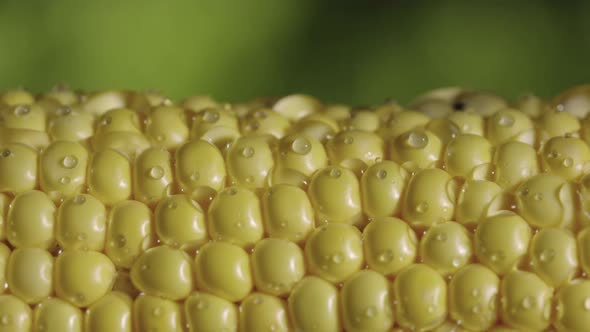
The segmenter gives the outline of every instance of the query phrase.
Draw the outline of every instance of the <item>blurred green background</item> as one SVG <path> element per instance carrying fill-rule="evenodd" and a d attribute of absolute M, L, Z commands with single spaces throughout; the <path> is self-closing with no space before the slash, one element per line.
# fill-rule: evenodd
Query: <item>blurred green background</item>
<path fill-rule="evenodd" d="M 590 1 L 451 1 L 447 2 L 266 0 L 236 1 L 221 0 L 125 1 L 106 0 L 98 1 L 55 0 L 51 1 L 23 1 L 1 0 L 0 5 L 0 89 L 22 86 L 37 91 L 49 89 L 56 83 L 67 83 L 71 88 L 91 90 L 109 88 L 156 89 L 176 99 L 194 94 L 206 94 L 223 101 L 237 101 L 265 95 L 279 95 L 295 92 L 310 93 L 330 102 L 341 102 L 359 105 L 379 103 L 389 96 L 403 103 L 431 88 L 453 85 L 493 91 L 510 98 L 531 91 L 548 98 L 573 85 L 590 82 Z"/>

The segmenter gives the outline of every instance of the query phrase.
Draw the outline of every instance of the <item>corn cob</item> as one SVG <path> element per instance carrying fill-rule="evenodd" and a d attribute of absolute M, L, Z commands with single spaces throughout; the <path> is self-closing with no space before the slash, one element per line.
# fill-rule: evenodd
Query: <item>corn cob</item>
<path fill-rule="evenodd" d="M 590 118 L 590 86 L 583 86 L 567 91 L 550 102 L 529 95 L 512 103 L 492 94 L 453 88 L 435 90 L 420 97 L 405 108 L 392 101 L 373 108 L 352 109 L 343 105 L 326 105 L 307 95 L 260 99 L 241 104 L 221 104 L 207 97 L 191 97 L 178 105 L 155 92 L 108 91 L 88 94 L 59 89 L 37 96 L 21 89 L 0 93 L 0 283 L 5 285 L 0 296 L 0 331 L 323 331 L 588 331 L 590 325 Z"/>

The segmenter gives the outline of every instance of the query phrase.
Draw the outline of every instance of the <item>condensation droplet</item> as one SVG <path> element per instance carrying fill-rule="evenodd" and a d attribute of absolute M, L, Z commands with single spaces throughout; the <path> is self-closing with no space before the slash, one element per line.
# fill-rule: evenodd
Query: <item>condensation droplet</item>
<path fill-rule="evenodd" d="M 533 199 L 537 201 L 539 201 L 543 199 L 543 194 L 541 193 L 536 193 L 533 195 Z"/>
<path fill-rule="evenodd" d="M 430 305 L 427 310 L 429 313 L 433 313 L 435 309 L 434 306 Z"/>
<path fill-rule="evenodd" d="M 428 211 L 429 206 L 427 202 L 425 201 L 421 201 L 416 207 L 416 212 L 421 213 L 426 213 L 424 212 Z"/>
<path fill-rule="evenodd" d="M 102 122 L 102 125 L 106 126 L 107 125 L 111 124 L 112 120 L 113 119 L 109 116 L 108 116 L 104 118 Z"/>
<path fill-rule="evenodd" d="M 199 172 L 195 171 L 194 172 L 190 174 L 189 179 L 192 181 L 198 181 L 200 179 L 200 175 Z"/>
<path fill-rule="evenodd" d="M 145 271 L 145 270 L 149 269 L 149 266 L 146 264 L 142 264 L 140 267 L 140 269 Z"/>
<path fill-rule="evenodd" d="M 584 308 L 586 311 L 590 311 L 590 297 L 586 297 L 584 301 L 584 305 L 583 303 Z"/>
<path fill-rule="evenodd" d="M 477 297 L 479 294 L 479 290 L 477 288 L 473 288 L 471 294 L 473 297 Z"/>
<path fill-rule="evenodd" d="M 80 241 L 82 241 L 86 239 L 87 237 L 86 233 L 80 233 L 77 235 L 77 239 Z"/>
<path fill-rule="evenodd" d="M 286 228 L 287 226 L 287 222 L 285 221 L 281 221 L 283 222 L 280 222 L 279 226 L 282 228 Z"/>
<path fill-rule="evenodd" d="M 414 132 L 409 133 L 406 140 L 406 144 L 411 147 L 414 148 L 419 149 L 423 148 L 427 146 L 429 141 L 428 137 L 425 133 L 412 131 Z"/>
<path fill-rule="evenodd" d="M 311 144 L 307 139 L 302 137 L 297 137 L 293 142 L 291 147 L 293 152 L 303 155 L 309 153 L 311 149 Z"/>
<path fill-rule="evenodd" d="M 85 296 L 83 294 L 79 293 L 75 295 L 75 300 L 80 303 L 85 301 Z"/>
<path fill-rule="evenodd" d="M 371 306 L 367 308 L 366 308 L 365 312 L 365 316 L 368 317 L 374 317 L 376 315 L 376 311 L 375 307 Z"/>
<path fill-rule="evenodd" d="M 227 189 L 227 194 L 232 195 L 238 194 L 237 193 L 237 189 L 233 188 L 232 188 L 228 190 Z"/>
<path fill-rule="evenodd" d="M 501 114 L 498 119 L 497 121 L 498 125 L 505 127 L 511 127 L 514 123 L 515 121 L 513 116 L 509 114 Z"/>
<path fill-rule="evenodd" d="M 65 185 L 70 183 L 71 179 L 68 177 L 61 177 L 59 180 L 60 183 Z"/>
<path fill-rule="evenodd" d="M 452 260 L 452 266 L 456 268 L 460 266 L 461 264 L 461 259 L 457 258 L 456 258 Z"/>
<path fill-rule="evenodd" d="M 218 112 L 213 110 L 205 110 L 203 114 L 203 118 L 206 122 L 213 123 L 218 121 L 220 116 Z"/>
<path fill-rule="evenodd" d="M 562 161 L 562 166 L 568 168 L 572 166 L 573 165 L 573 161 L 572 158 L 568 158 L 570 157 L 566 158 Z"/>
<path fill-rule="evenodd" d="M 385 179 L 387 176 L 387 171 L 385 170 L 380 170 L 376 173 L 377 177 L 377 178 L 381 179 Z"/>
<path fill-rule="evenodd" d="M 117 247 L 121 248 L 125 247 L 126 243 L 126 237 L 123 235 L 118 235 L 116 238 L 115 243 L 117 246 Z M 143 266 L 142 267 L 143 269 Z"/>
<path fill-rule="evenodd" d="M 548 153 L 548 158 L 553 159 L 557 158 L 559 155 L 559 153 L 557 151 L 553 150 Z"/>
<path fill-rule="evenodd" d="M 443 242 L 447 240 L 447 236 L 446 233 L 438 233 L 435 237 L 436 240 L 439 241 Z"/>
<path fill-rule="evenodd" d="M 347 136 L 345 138 L 344 136 L 343 142 L 346 144 L 352 144 L 354 141 L 353 137 Z"/>
<path fill-rule="evenodd" d="M 10 156 L 11 156 L 12 152 L 8 149 L 4 149 L 3 151 L 2 149 L 1 155 L 0 153 L 1 157 L 6 158 Z"/>
<path fill-rule="evenodd" d="M 393 252 L 391 249 L 387 249 L 379 254 L 378 257 L 378 261 L 384 263 L 392 261 L 394 257 L 394 253 Z"/>
<path fill-rule="evenodd" d="M 61 106 L 63 107 L 59 107 L 56 111 L 56 114 L 59 116 L 64 116 L 68 115 L 72 113 L 72 109 L 68 106 Z"/>
<path fill-rule="evenodd" d="M 249 184 L 252 184 L 254 181 L 254 177 L 252 176 L 248 176 L 245 178 L 245 182 Z"/>
<path fill-rule="evenodd" d="M 333 255 L 331 259 L 333 263 L 338 264 L 342 263 L 344 259 L 344 257 L 341 253 L 337 253 Z"/>
<path fill-rule="evenodd" d="M 7 314 L 3 314 L 0 318 L 0 323 L 3 325 L 9 325 L 11 321 L 11 317 Z"/>
<path fill-rule="evenodd" d="M 86 202 L 86 198 L 85 197 L 81 195 L 78 195 L 74 197 L 73 202 L 77 204 L 84 204 Z"/>
<path fill-rule="evenodd" d="M 152 311 L 153 316 L 157 317 L 161 315 L 162 311 L 163 310 L 159 307 L 155 307 Z"/>
<path fill-rule="evenodd" d="M 334 178 L 339 178 L 341 175 L 341 171 L 337 168 L 332 168 L 329 173 L 330 176 Z"/>
<path fill-rule="evenodd" d="M 167 204 L 167 208 L 169 209 L 173 209 L 177 208 L 177 203 L 175 202 L 170 202 Z"/>
<path fill-rule="evenodd" d="M 197 310 L 203 310 L 207 308 L 208 307 L 208 303 L 204 300 L 200 299 L 199 301 L 198 299 L 196 306 L 197 306 Z"/>
<path fill-rule="evenodd" d="M 539 258 L 540 261 L 545 263 L 549 262 L 553 259 L 555 255 L 555 251 L 552 249 L 545 249 L 540 253 Z"/>
<path fill-rule="evenodd" d="M 253 303 L 258 305 L 263 303 L 264 301 L 262 297 L 255 297 L 253 301 Z"/>
<path fill-rule="evenodd" d="M 472 313 L 477 314 L 481 312 L 481 308 L 480 305 L 474 305 L 476 306 L 472 307 Z"/>
<path fill-rule="evenodd" d="M 535 299 L 531 296 L 528 296 L 524 298 L 521 303 L 522 308 L 527 310 L 532 308 L 534 304 Z"/>
<path fill-rule="evenodd" d="M 242 228 L 243 227 L 243 223 L 241 222 L 237 222 L 235 225 L 236 228 Z"/>
<path fill-rule="evenodd" d="M 25 105 L 17 105 L 14 110 L 14 114 L 17 116 L 24 116 L 30 113 L 30 107 L 29 107 Z"/>
<path fill-rule="evenodd" d="M 244 158 L 249 158 L 253 157 L 255 153 L 254 148 L 250 147 L 246 147 L 242 149 L 241 154 Z"/>
<path fill-rule="evenodd" d="M 159 166 L 154 166 L 156 167 L 152 167 L 149 171 L 149 175 L 152 179 L 156 179 L 156 180 L 160 179 L 164 176 L 164 172 L 163 168 Z"/>
<path fill-rule="evenodd" d="M 61 164 L 64 168 L 66 168 L 70 169 L 76 167 L 78 164 L 78 159 L 73 155 L 68 155 L 63 158 Z"/>

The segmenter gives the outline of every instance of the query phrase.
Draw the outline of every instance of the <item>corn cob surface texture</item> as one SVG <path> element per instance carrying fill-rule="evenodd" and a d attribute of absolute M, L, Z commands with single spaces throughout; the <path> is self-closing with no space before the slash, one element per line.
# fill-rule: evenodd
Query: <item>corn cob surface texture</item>
<path fill-rule="evenodd" d="M 362 108 L 325 104 L 310 96 L 294 95 L 226 105 L 200 95 L 176 103 L 157 93 L 113 90 L 84 94 L 60 88 L 36 96 L 22 89 L 0 92 L 0 299 L 0 331 L 90 332 L 239 331 L 247 332 L 314 331 L 590 331 L 590 86 L 573 88 L 549 101 L 530 95 L 511 102 L 490 93 L 453 88 L 430 91 L 405 107 L 393 102 Z"/>

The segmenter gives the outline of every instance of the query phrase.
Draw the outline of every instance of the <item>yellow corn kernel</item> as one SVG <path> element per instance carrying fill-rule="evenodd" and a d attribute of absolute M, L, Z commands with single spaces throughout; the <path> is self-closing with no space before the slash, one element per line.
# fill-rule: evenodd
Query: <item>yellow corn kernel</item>
<path fill-rule="evenodd" d="M 442 170 L 434 168 L 422 170 L 415 174 L 410 180 L 407 187 L 402 208 L 402 218 L 414 228 L 419 229 L 427 228 L 437 223 L 451 220 L 454 214 L 455 202 L 457 191 L 457 184 L 448 173 Z"/>
<path fill-rule="evenodd" d="M 422 262 L 428 265 L 444 276 L 453 274 L 459 269 L 469 263 L 473 252 L 471 240 L 467 231 L 461 224 L 454 222 L 447 222 L 438 224 L 429 228 L 423 236 L 420 243 L 420 253 Z"/>
<path fill-rule="evenodd" d="M 553 324 L 558 331 L 581 332 L 586 330 L 590 323 L 590 281 L 583 279 L 577 279 L 561 288 L 557 292 L 555 296 L 557 316 Z"/>
<path fill-rule="evenodd" d="M 134 328 L 140 331 L 159 331 L 182 332 L 184 329 L 184 319 L 182 313 L 182 308 L 180 304 L 171 300 L 160 298 L 155 296 L 145 295 L 141 295 L 134 301 L 133 308 Z"/>
<path fill-rule="evenodd" d="M 44 192 L 32 190 L 20 194 L 16 196 L 10 205 L 7 218 L 8 222 L 7 227 L 7 240 L 15 247 L 20 248 L 35 247 L 45 249 L 49 249 L 53 247 L 55 243 L 54 229 L 55 221 L 55 213 L 56 209 L 54 204 L 48 196 Z"/>
<path fill-rule="evenodd" d="M 458 222 L 469 228 L 475 228 L 480 222 L 484 218 L 490 213 L 501 208 L 498 204 L 502 203 L 501 195 L 502 191 L 501 187 L 494 182 L 483 180 L 466 180 L 463 185 L 458 196 L 456 205 L 455 218 Z"/>
<path fill-rule="evenodd" d="M 254 283 L 258 291 L 277 296 L 283 296 L 288 295 L 293 288 L 305 275 L 305 265 L 303 253 L 300 247 L 293 243 L 287 240 L 270 238 L 259 241 L 254 248 L 252 254 L 252 268 Z"/>
<path fill-rule="evenodd" d="M 95 135 L 91 143 L 94 151 L 99 151 L 107 149 L 112 149 L 117 151 L 130 159 L 134 159 L 144 151 L 150 147 L 149 141 L 141 134 L 130 132 L 117 131 L 115 132 L 110 132 L 101 136 Z"/>
<path fill-rule="evenodd" d="M 286 96 L 280 99 L 274 104 L 272 109 L 286 118 L 292 121 L 298 120 L 304 117 L 309 114 L 317 112 L 322 109 L 323 106 L 320 101 L 313 97 L 307 95 L 297 94 Z"/>
<path fill-rule="evenodd" d="M 347 121 L 345 126 L 350 128 L 354 130 L 358 130 L 370 132 L 375 132 L 380 126 L 378 114 L 375 112 L 369 110 L 365 111 L 358 111 L 353 113 L 351 118 Z"/>
<path fill-rule="evenodd" d="M 177 301 L 186 298 L 191 292 L 193 288 L 193 283 L 192 262 L 189 256 L 185 252 L 165 246 L 158 246 L 147 250 L 135 261 L 131 271 L 131 279 L 136 288 L 148 295 L 153 295 Z"/>
<path fill-rule="evenodd" d="M 89 250 L 102 251 L 104 248 L 106 232 L 106 223 L 107 219 L 105 206 L 97 199 L 91 195 L 81 194 L 65 200 L 58 209 L 56 220 L 56 236 L 57 242 L 62 249 L 71 250 Z"/>
<path fill-rule="evenodd" d="M 442 143 L 436 135 L 426 130 L 420 129 L 414 129 L 398 136 L 396 139 L 391 142 L 390 147 L 389 154 L 392 160 L 412 171 L 420 169 L 435 167 L 440 160 L 443 148 Z"/>
<path fill-rule="evenodd" d="M 206 243 L 200 250 L 196 257 L 196 279 L 198 288 L 223 298 L 232 302 L 237 302 L 243 300 L 250 292 L 253 286 L 249 256 L 243 249 L 235 245 L 220 241 Z"/>
<path fill-rule="evenodd" d="M 0 293 L 4 293 L 6 289 L 7 275 L 8 272 L 7 267 L 10 255 L 11 255 L 11 250 L 6 244 L 2 243 L 0 243 Z"/>
<path fill-rule="evenodd" d="M 22 88 L 14 89 L 2 92 L 1 95 L 0 102 L 9 105 L 15 105 L 20 104 L 29 105 L 34 103 L 35 99 L 34 95 L 30 92 Z"/>
<path fill-rule="evenodd" d="M 343 282 L 345 280 L 357 271 L 361 269 L 363 262 L 363 251 L 360 231 L 355 227 L 351 225 L 335 223 L 329 223 L 314 230 L 307 241 L 305 247 L 305 254 L 308 268 L 310 273 L 319 276 L 328 281 L 335 283 Z"/>
<path fill-rule="evenodd" d="M 516 110 L 510 109 L 504 109 L 496 112 L 489 118 L 487 120 L 487 126 L 486 137 L 494 147 L 509 141 L 519 141 L 533 146 L 535 142 L 535 132 L 532 120 L 524 114 Z"/>
<path fill-rule="evenodd" d="M 277 166 L 299 172 L 307 178 L 311 176 L 316 170 L 326 167 L 328 162 L 326 150 L 320 141 L 308 135 L 299 133 L 286 136 L 280 140 L 276 157 Z"/>
<path fill-rule="evenodd" d="M 314 228 L 315 217 L 313 209 L 308 197 L 303 190 L 295 186 L 284 184 L 279 184 L 268 189 L 263 196 L 262 201 L 264 227 L 269 237 L 285 239 L 297 243 L 302 243 L 308 236 Z"/>
<path fill-rule="evenodd" d="M 10 198 L 7 194 L 0 193 L 0 240 L 5 240 L 6 238 L 6 232 L 7 216 L 9 208 L 10 202 Z"/>
<path fill-rule="evenodd" d="M 238 311 L 235 304 L 220 297 L 202 292 L 195 292 L 188 297 L 184 303 L 184 311 L 189 331 L 192 332 L 204 331 L 202 332 L 227 331 L 237 332 L 238 328 Z"/>
<path fill-rule="evenodd" d="M 252 293 L 242 301 L 239 309 L 240 315 L 240 331 L 269 331 L 286 332 L 291 330 L 285 301 L 276 297 L 259 293 Z"/>
<path fill-rule="evenodd" d="M 385 127 L 380 130 L 382 138 L 386 141 L 394 140 L 403 134 L 415 129 L 420 129 L 427 125 L 431 118 L 421 113 L 412 111 L 404 111 L 402 112 L 397 112 L 392 114 L 388 122 Z"/>
<path fill-rule="evenodd" d="M 483 116 L 474 112 L 466 111 L 464 112 L 454 112 L 448 115 L 448 119 L 457 126 L 462 134 L 471 134 L 480 136 L 484 136 L 485 128 L 485 121 Z"/>
<path fill-rule="evenodd" d="M 175 149 L 188 139 L 189 135 L 189 130 L 186 121 L 184 111 L 182 108 L 170 106 L 162 106 L 154 109 L 150 112 L 146 120 L 146 125 L 145 132 L 146 136 L 150 141 L 153 146 L 161 147 L 169 149 Z"/>
<path fill-rule="evenodd" d="M 454 275 L 449 284 L 449 314 L 455 321 L 460 322 L 463 327 L 475 331 L 485 331 L 490 329 L 496 322 L 498 318 L 497 312 L 497 308 L 499 297 L 499 288 L 500 280 L 496 274 L 491 270 L 484 266 L 479 264 L 471 264 L 462 268 Z"/>
<path fill-rule="evenodd" d="M 83 315 L 80 309 L 65 301 L 59 298 L 50 298 L 45 300 L 35 307 L 33 314 L 33 331 L 62 332 L 83 332 Z"/>
<path fill-rule="evenodd" d="M 504 276 L 500 284 L 501 304 L 500 308 L 501 318 L 504 323 L 514 328 L 522 330 L 536 330 L 541 331 L 545 329 L 550 325 L 551 305 L 553 289 L 548 286 L 534 273 L 523 271 L 512 271 Z"/>
<path fill-rule="evenodd" d="M 260 109 L 256 109 L 248 113 L 243 120 L 242 126 L 242 132 L 246 135 L 269 135 L 278 139 L 282 138 L 287 132 L 289 130 L 290 124 L 289 120 L 280 114 L 269 109 L 264 108 Z"/>
<path fill-rule="evenodd" d="M 101 115 L 110 110 L 118 108 L 122 108 L 126 106 L 127 102 L 127 93 L 123 91 L 117 90 L 108 90 L 106 91 L 96 92 L 84 97 L 86 98 L 83 107 L 84 111 L 90 113 L 94 115 Z"/>
<path fill-rule="evenodd" d="M 575 180 L 584 174 L 590 171 L 590 147 L 581 139 L 573 137 L 553 137 L 546 142 L 540 155 L 541 164 L 545 172 L 552 173 L 560 176 L 567 180 Z"/>
<path fill-rule="evenodd" d="M 328 156 L 332 164 L 347 167 L 353 170 L 357 173 L 362 173 L 367 167 L 371 165 L 377 160 L 382 160 L 384 156 L 384 143 L 382 139 L 375 134 L 369 132 L 357 130 L 346 130 L 339 133 L 332 139 L 326 143 L 326 148 Z"/>
<path fill-rule="evenodd" d="M 343 325 L 346 331 L 385 331 L 389 331 L 393 325 L 394 321 L 390 290 L 391 286 L 384 276 L 374 271 L 368 270 L 358 272 L 346 281 L 342 287 L 340 300 Z"/>
<path fill-rule="evenodd" d="M 191 133 L 191 139 L 202 139 L 216 146 L 221 152 L 225 154 L 232 143 L 241 136 L 238 125 L 238 120 L 234 113 L 225 109 L 213 108 L 209 108 L 199 112 L 194 118 Z"/>
<path fill-rule="evenodd" d="M 209 96 L 191 96 L 183 101 L 182 105 L 190 111 L 194 112 L 198 112 L 204 109 L 208 108 L 212 108 L 218 106 L 218 103 Z"/>
<path fill-rule="evenodd" d="M 249 248 L 262 238 L 264 230 L 263 229 L 262 214 L 260 201 L 257 195 L 249 189 L 242 187 L 230 187 L 219 193 L 212 202 L 209 208 L 207 221 L 209 233 L 212 238 L 216 240 L 223 240 L 240 246 Z"/>
<path fill-rule="evenodd" d="M 463 91 L 457 94 L 453 100 L 455 109 L 467 111 L 471 111 L 486 117 L 491 115 L 498 110 L 505 108 L 507 106 L 507 102 L 502 98 L 489 92 L 471 91 Z"/>
<path fill-rule="evenodd" d="M 155 232 L 162 243 L 168 245 L 186 250 L 195 250 L 207 240 L 207 233 L 205 223 L 205 215 L 203 210 L 199 204 L 186 195 L 173 195 L 162 200 L 158 203 L 155 213 Z"/>
<path fill-rule="evenodd" d="M 327 143 L 327 141 L 333 138 L 340 130 L 340 128 L 336 120 L 330 116 L 330 113 L 322 114 L 324 113 L 313 113 L 303 118 L 293 126 L 292 133 L 298 133 L 315 139 L 323 144 Z"/>
<path fill-rule="evenodd" d="M 478 226 L 475 232 L 474 241 L 475 253 L 479 261 L 500 275 L 506 274 L 517 266 L 526 253 L 532 233 L 530 228 L 523 218 L 516 214 L 510 211 L 502 211 L 484 219 Z"/>
<path fill-rule="evenodd" d="M 23 129 L 44 132 L 46 128 L 47 118 L 47 112 L 39 105 L 34 104 L 28 105 L 19 104 L 17 105 L 11 106 L 3 110 L 1 114 L 2 118 L 2 127 L 13 129 Z"/>
<path fill-rule="evenodd" d="M 318 115 L 326 116 L 335 121 L 339 122 L 348 120 L 352 118 L 352 112 L 351 107 L 343 104 L 333 104 L 331 105 L 326 105 L 323 109 L 321 113 L 315 113 L 309 114 L 306 118 L 312 117 Z"/>
<path fill-rule="evenodd" d="M 495 167 L 494 172 L 494 181 L 501 187 L 507 190 L 512 190 L 522 182 L 539 173 L 539 165 L 536 152 L 532 146 L 528 144 L 520 142 L 510 141 L 496 147 L 493 162 Z"/>
<path fill-rule="evenodd" d="M 575 237 L 567 230 L 555 228 L 547 228 L 541 230 L 534 235 L 529 246 L 529 255 L 533 270 L 536 274 L 544 280 L 546 284 L 557 289 L 574 278 L 578 271 L 578 259 L 576 241 Z"/>
<path fill-rule="evenodd" d="M 31 331 L 32 323 L 32 311 L 30 307 L 18 297 L 14 295 L 0 295 L 0 317 L 1 322 L 0 327 L 0 332 L 27 332 Z"/>
<path fill-rule="evenodd" d="M 173 180 L 172 178 L 171 159 L 170 153 L 166 150 L 159 148 L 149 148 L 139 155 L 135 162 L 133 173 L 133 180 L 134 198 L 149 205 L 154 205 L 166 195 L 170 190 L 170 186 Z"/>
<path fill-rule="evenodd" d="M 55 265 L 55 289 L 58 296 L 79 307 L 87 307 L 99 299 L 112 289 L 115 278 L 115 267 L 113 263 L 108 257 L 101 253 L 92 251 L 64 251 L 57 257 Z"/>
<path fill-rule="evenodd" d="M 590 275 L 590 228 L 586 227 L 578 232 L 576 237 L 577 239 L 577 246 L 579 255 L 580 265 L 582 269 L 585 274 Z"/>
<path fill-rule="evenodd" d="M 107 150 L 98 151 L 93 154 L 90 160 L 87 177 L 88 181 L 88 189 L 89 193 L 97 198 L 107 205 L 112 205 L 118 202 L 131 198 L 132 192 L 132 177 L 131 166 L 128 159 L 120 153 L 112 149 L 105 149 Z"/>
<path fill-rule="evenodd" d="M 97 121 L 96 132 L 96 136 L 101 136 L 109 133 L 118 132 L 125 132 L 141 134 L 141 122 L 139 118 L 138 113 L 131 109 L 125 108 L 115 108 L 103 113 Z"/>
<path fill-rule="evenodd" d="M 433 119 L 426 125 L 425 129 L 438 137 L 444 146 L 445 146 L 454 138 L 461 133 L 461 129 L 454 123 L 447 118 L 441 119 Z"/>
<path fill-rule="evenodd" d="M 531 178 L 520 185 L 517 189 L 516 204 L 517 212 L 531 225 L 538 228 L 549 227 L 571 227 L 575 219 L 575 205 L 573 189 L 573 185 L 556 175 L 548 173 L 542 173 Z"/>
<path fill-rule="evenodd" d="M 309 185 L 308 194 L 313 207 L 316 213 L 316 220 L 318 224 L 330 223 L 330 222 L 354 225 L 360 225 L 363 221 L 361 202 L 360 187 L 358 179 L 350 169 L 339 166 L 332 166 L 317 171 L 313 176 Z"/>
<path fill-rule="evenodd" d="M 230 183 L 236 185 L 241 185 L 252 189 L 265 187 L 269 175 L 274 165 L 274 162 L 271 149 L 267 142 L 262 137 L 243 137 L 236 140 L 232 145 L 228 151 L 226 159 L 226 165 Z"/>
<path fill-rule="evenodd" d="M 37 167 L 38 159 L 37 152 L 33 149 L 27 146 L 20 144 L 5 144 L 0 151 L 0 191 L 11 193 L 19 193 L 34 189 L 37 187 Z"/>
<path fill-rule="evenodd" d="M 186 143 L 180 146 L 176 152 L 175 159 L 175 175 L 181 191 L 188 194 L 196 192 L 200 203 L 207 201 L 214 196 L 216 192 L 222 190 L 226 181 L 226 166 L 222 154 L 214 145 L 202 140 L 194 140 Z"/>
<path fill-rule="evenodd" d="M 446 171 L 452 176 L 467 177 L 476 167 L 490 163 L 492 159 L 492 147 L 488 140 L 481 136 L 466 134 L 461 134 L 450 141 L 447 146 L 444 158 L 444 163 Z"/>
<path fill-rule="evenodd" d="M 578 219 L 579 224 L 582 228 L 590 225 L 590 174 L 584 176 L 576 183 L 574 183 L 577 208 L 575 213 Z"/>
<path fill-rule="evenodd" d="M 49 145 L 40 156 L 40 172 L 39 176 L 41 189 L 45 192 L 49 193 L 51 198 L 55 201 L 59 201 L 77 194 L 82 188 L 86 181 L 86 171 L 88 159 L 88 152 L 84 147 L 75 142 L 62 141 L 58 141 Z"/>
<path fill-rule="evenodd" d="M 6 267 L 6 278 L 10 292 L 29 304 L 33 304 L 38 303 L 52 294 L 53 290 L 53 273 L 54 259 L 49 252 L 38 248 L 24 248 L 14 250 L 11 254 Z"/>
<path fill-rule="evenodd" d="M 132 332 L 132 310 L 133 300 L 127 295 L 120 292 L 113 291 L 100 299 L 88 308 L 85 313 L 84 322 L 85 330 L 96 332 Z"/>
<path fill-rule="evenodd" d="M 536 122 L 539 134 L 539 145 L 543 145 L 548 140 L 554 137 L 570 136 L 579 137 L 579 132 L 581 128 L 581 124 L 579 119 L 571 113 L 557 110 L 543 112 L 540 118 Z"/>
<path fill-rule="evenodd" d="M 447 286 L 443 278 L 436 271 L 424 264 L 413 264 L 401 271 L 394 281 L 393 286 L 395 312 L 396 320 L 401 327 L 417 331 L 427 331 L 432 329 L 443 323 L 447 315 Z"/>
<path fill-rule="evenodd" d="M 312 276 L 306 276 L 293 290 L 288 299 L 288 308 L 291 321 L 296 330 L 318 332 L 338 332 L 342 330 L 342 324 L 339 315 L 339 300 L 338 291 L 335 286 L 320 278 Z"/>
<path fill-rule="evenodd" d="M 143 203 L 136 201 L 122 201 L 113 206 L 109 213 L 107 224 L 107 228 L 105 248 L 105 252 L 117 267 L 130 268 L 137 257 L 144 251 L 153 246 L 154 238 L 152 228 L 152 214 L 149 208 Z"/>
<path fill-rule="evenodd" d="M 395 162 L 385 160 L 374 164 L 367 169 L 363 174 L 360 180 L 362 204 L 364 212 L 369 218 L 375 218 L 398 215 L 400 214 L 402 203 L 401 199 L 409 177 L 409 173 Z"/>
<path fill-rule="evenodd" d="M 391 217 L 382 217 L 374 220 L 367 225 L 363 232 L 363 245 L 367 263 L 371 269 L 387 276 L 395 275 L 401 270 L 415 261 L 417 254 L 417 238 L 415 233 L 405 222 L 400 219 Z"/>

